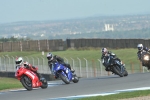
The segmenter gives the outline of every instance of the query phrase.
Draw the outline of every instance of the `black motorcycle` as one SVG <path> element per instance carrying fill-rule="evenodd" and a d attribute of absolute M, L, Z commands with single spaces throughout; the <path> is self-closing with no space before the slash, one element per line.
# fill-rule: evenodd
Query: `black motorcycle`
<path fill-rule="evenodd" d="M 148 68 L 149 70 L 150 68 L 150 53 L 148 52 L 141 52 L 141 59 L 142 65 Z"/>
<path fill-rule="evenodd" d="M 125 64 L 122 64 L 122 60 L 121 62 L 120 59 L 118 59 L 114 53 L 111 53 L 110 56 L 109 55 L 107 61 L 105 61 L 104 60 L 107 60 L 104 58 L 103 60 L 103 63 L 108 62 L 109 62 L 109 63 L 108 67 L 107 67 L 109 71 L 110 71 L 114 74 L 119 75 L 121 77 L 129 75 L 128 74 L 128 73 L 125 67 Z"/>

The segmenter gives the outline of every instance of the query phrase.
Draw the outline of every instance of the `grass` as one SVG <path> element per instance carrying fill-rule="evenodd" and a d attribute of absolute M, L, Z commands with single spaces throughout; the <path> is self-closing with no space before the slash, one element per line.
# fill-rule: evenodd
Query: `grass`
<path fill-rule="evenodd" d="M 14 78 L 12 78 L 0 77 L 0 90 L 10 89 L 17 88 L 22 88 L 23 87 L 19 80 L 18 80 Z"/>
<path fill-rule="evenodd" d="M 129 98 L 138 97 L 146 96 L 150 96 L 150 90 L 141 90 L 141 91 L 127 92 L 116 94 L 104 96 L 100 96 L 92 97 L 77 99 L 80 100 L 116 100 Z"/>
<path fill-rule="evenodd" d="M 77 57 L 82 59 L 85 58 L 88 60 L 95 60 L 100 59 L 101 55 L 101 51 L 100 53 L 101 48 L 95 49 L 88 48 L 84 49 L 85 48 L 81 49 L 81 48 L 79 49 L 69 49 L 65 51 L 59 51 L 51 52 L 55 55 L 57 55 L 61 57 L 65 57 L 71 59 L 69 58 L 77 59 Z M 139 60 L 137 60 L 137 49 L 129 48 L 131 49 L 108 49 L 111 51 L 115 53 L 125 64 L 129 64 L 133 62 L 135 63 L 139 63 Z M 26 57 L 24 56 L 31 57 L 44 57 L 42 58 L 46 59 L 46 53 L 48 52 L 45 52 L 45 55 L 42 55 L 42 52 L 30 51 L 32 52 L 2 52 L 0 53 L 0 57 L 3 56 L 7 55 L 11 57 L 12 56 L 14 57 L 19 56 Z"/>

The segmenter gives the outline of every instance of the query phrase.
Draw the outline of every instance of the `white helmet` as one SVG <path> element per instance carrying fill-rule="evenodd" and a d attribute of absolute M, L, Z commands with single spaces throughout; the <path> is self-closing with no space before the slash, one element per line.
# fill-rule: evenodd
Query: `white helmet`
<path fill-rule="evenodd" d="M 101 52 L 103 53 L 101 54 L 106 54 L 108 52 L 107 48 L 102 48 Z"/>
<path fill-rule="evenodd" d="M 143 44 L 138 44 L 137 47 L 139 51 L 143 50 Z"/>
<path fill-rule="evenodd" d="M 17 57 L 15 61 L 16 65 L 20 65 L 23 64 L 23 58 L 21 57 Z"/>
<path fill-rule="evenodd" d="M 53 56 L 52 53 L 48 52 L 50 53 L 47 53 L 47 58 L 49 61 L 53 60 Z"/>

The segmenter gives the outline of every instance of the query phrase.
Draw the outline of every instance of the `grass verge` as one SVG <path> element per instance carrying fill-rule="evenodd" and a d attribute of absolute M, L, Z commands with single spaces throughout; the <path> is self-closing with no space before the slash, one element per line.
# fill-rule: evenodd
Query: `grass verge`
<path fill-rule="evenodd" d="M 127 92 L 116 94 L 104 96 L 100 96 L 92 97 L 77 99 L 80 100 L 118 100 L 130 98 L 139 97 L 146 96 L 150 96 L 150 90 L 139 90 L 141 91 Z M 143 100 L 145 100 L 144 98 Z"/>
<path fill-rule="evenodd" d="M 14 78 L 10 78 L 0 77 L 0 92 L 2 90 L 11 89 L 18 88 L 22 88 L 23 87 L 19 80 L 18 80 Z"/>

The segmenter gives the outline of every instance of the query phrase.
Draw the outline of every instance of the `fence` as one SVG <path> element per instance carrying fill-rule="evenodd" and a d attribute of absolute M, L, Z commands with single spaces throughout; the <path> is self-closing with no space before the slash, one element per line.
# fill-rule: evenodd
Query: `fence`
<path fill-rule="evenodd" d="M 76 72 L 77 76 L 82 77 L 95 77 L 104 76 L 113 75 L 109 72 L 106 72 L 103 65 L 102 64 L 100 59 L 93 60 L 89 60 L 85 58 L 68 58 L 64 57 L 65 61 L 66 62 L 70 64 L 73 68 L 74 70 L 75 68 L 75 74 Z M 39 70 L 40 73 L 45 74 L 51 74 L 50 70 L 48 66 L 47 59 L 44 57 L 30 57 L 24 56 L 26 57 L 23 57 L 25 61 L 30 61 L 31 64 L 35 66 L 38 66 Z M 4 55 L 6 56 L 0 56 L 0 71 L 3 72 L 15 72 L 16 68 L 14 67 L 16 66 L 15 63 L 15 57 L 11 56 L 10 56 Z M 141 73 L 147 71 L 146 68 L 142 67 L 140 63 L 139 64 L 131 63 L 126 65 L 126 68 L 129 74 L 134 73 Z"/>
<path fill-rule="evenodd" d="M 150 39 L 68 39 L 66 40 L 68 49 L 69 47 L 72 48 L 88 47 L 102 47 L 117 48 L 136 48 L 137 46 L 137 44 L 142 43 L 144 45 L 149 47 L 150 45 Z"/>
<path fill-rule="evenodd" d="M 6 52 L 17 51 L 52 51 L 59 50 L 63 50 L 65 49 L 65 45 L 63 40 L 61 39 L 57 39 L 53 40 L 33 40 L 27 41 L 11 42 L 6 42 L 0 43 L 0 51 L 4 52 L 8 51 Z"/>
<path fill-rule="evenodd" d="M 28 41 L 12 42 L 6 42 L 0 43 L 0 52 L 4 52 L 9 51 L 7 52 L 16 51 L 56 51 L 65 50 L 67 48 L 73 48 L 90 47 L 101 47 L 118 48 L 136 48 L 137 44 L 142 43 L 144 45 L 148 47 L 150 47 L 150 39 L 118 39 L 68 39 L 65 41 L 64 41 L 61 39 L 57 39 L 53 40 L 32 40 Z"/>

